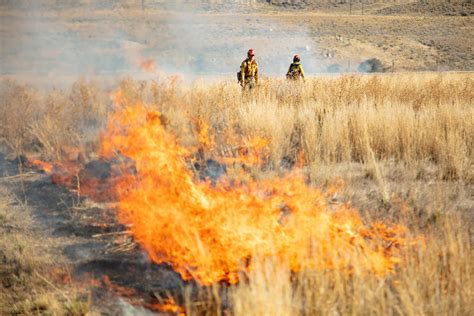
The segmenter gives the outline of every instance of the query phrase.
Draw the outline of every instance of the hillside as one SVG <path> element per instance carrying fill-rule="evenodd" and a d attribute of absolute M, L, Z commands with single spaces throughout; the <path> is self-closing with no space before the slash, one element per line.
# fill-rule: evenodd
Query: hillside
<path fill-rule="evenodd" d="M 5 1 L 0 8 L 2 45 L 2 76 L 44 83 L 46 78 L 61 78 L 70 84 L 77 75 L 95 76 L 106 82 L 115 75 L 132 74 L 143 74 L 141 65 L 145 62 L 155 70 L 150 75 L 184 75 L 187 79 L 199 76 L 234 76 L 249 46 L 257 50 L 257 57 L 264 75 L 283 76 L 292 57 L 296 53 L 302 55 L 303 63 L 309 76 L 327 72 L 354 72 L 362 61 L 374 58 L 379 59 L 388 71 L 474 70 L 474 51 L 468 38 L 474 33 L 473 16 L 393 15 L 351 15 L 335 9 L 328 11 L 287 9 L 260 2 L 248 5 L 213 2 L 173 3 L 145 1 L 142 9 L 140 1 L 117 3 L 108 1 L 90 2 L 64 2 L 54 6 L 51 1 L 39 2 L 32 6 L 22 2 Z M 385 10 L 395 10 L 396 6 L 385 6 Z"/>

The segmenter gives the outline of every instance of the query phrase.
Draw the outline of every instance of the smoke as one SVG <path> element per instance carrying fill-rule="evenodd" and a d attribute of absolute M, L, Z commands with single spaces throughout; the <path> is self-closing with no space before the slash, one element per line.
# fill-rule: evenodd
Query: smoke
<path fill-rule="evenodd" d="M 301 54 L 304 66 L 310 71 L 317 71 L 320 63 L 317 59 L 315 43 L 306 28 L 288 24 L 280 23 L 275 17 L 257 14 L 259 6 L 245 5 L 229 1 L 214 10 L 221 10 L 218 14 L 199 11 L 190 11 L 189 5 L 176 2 L 168 7 L 173 10 L 170 14 L 170 20 L 165 24 L 166 31 L 174 40 L 169 42 L 167 50 L 156 47 L 156 51 L 160 52 L 169 51 L 173 52 L 171 56 L 161 55 L 159 59 L 172 61 L 164 68 L 169 68 L 170 64 L 179 72 L 189 73 L 196 75 L 209 75 L 230 76 L 234 77 L 249 48 L 253 48 L 256 52 L 261 73 L 265 75 L 278 76 L 284 76 L 286 72 L 294 54 Z"/>
<path fill-rule="evenodd" d="M 300 54 L 306 71 L 310 73 L 323 70 L 313 38 L 308 30 L 294 23 L 282 23 L 274 15 L 256 14 L 264 4 L 255 4 L 251 1 L 240 2 L 222 1 L 121 1 L 117 2 L 103 1 L 11 1 L 2 1 L 0 8 L 2 39 L 1 61 L 1 74 L 37 78 L 59 85 L 69 83 L 65 78 L 75 79 L 79 76 L 115 77 L 123 75 L 130 75 L 141 78 L 152 78 L 178 75 L 185 80 L 192 80 L 198 77 L 224 77 L 233 79 L 249 48 L 255 49 L 261 74 L 284 77 L 294 54 Z"/>
<path fill-rule="evenodd" d="M 116 39 L 112 36 L 113 30 L 107 30 L 99 25 L 95 28 L 94 35 L 79 26 L 88 12 L 83 12 L 72 4 L 65 11 L 66 5 L 49 5 L 50 1 L 2 1 L 0 8 L 1 19 L 0 30 L 2 35 L 1 56 L 1 77 L 12 77 L 41 85 L 61 87 L 69 85 L 80 76 L 106 75 L 124 73 L 128 70 L 126 57 L 116 53 L 118 45 Z"/>

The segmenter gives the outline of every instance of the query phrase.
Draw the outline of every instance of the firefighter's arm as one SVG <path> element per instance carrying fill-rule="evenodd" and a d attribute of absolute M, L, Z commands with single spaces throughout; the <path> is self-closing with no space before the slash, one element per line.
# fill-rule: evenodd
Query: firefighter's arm
<path fill-rule="evenodd" d="M 300 71 L 301 76 L 303 80 L 305 79 L 305 75 L 304 70 L 302 66 L 303 65 L 299 65 Z"/>
<path fill-rule="evenodd" d="M 240 69 L 241 71 L 241 75 L 240 73 L 241 79 L 240 77 L 241 84 L 243 84 L 245 79 L 246 66 L 246 62 L 244 62 L 246 61 L 242 62 Z"/>
<path fill-rule="evenodd" d="M 291 64 L 286 74 L 286 76 L 288 79 L 291 71 L 291 67 L 292 69 Z"/>

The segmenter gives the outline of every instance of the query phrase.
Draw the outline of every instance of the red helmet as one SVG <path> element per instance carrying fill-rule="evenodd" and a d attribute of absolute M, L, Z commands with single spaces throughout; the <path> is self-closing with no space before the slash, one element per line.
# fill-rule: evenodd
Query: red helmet
<path fill-rule="evenodd" d="M 300 61 L 300 57 L 297 53 L 295 56 L 294 54 L 293 61 L 295 62 L 299 62 Z"/>
<path fill-rule="evenodd" d="M 255 56 L 255 53 L 253 49 L 249 49 L 248 52 L 248 56 Z"/>

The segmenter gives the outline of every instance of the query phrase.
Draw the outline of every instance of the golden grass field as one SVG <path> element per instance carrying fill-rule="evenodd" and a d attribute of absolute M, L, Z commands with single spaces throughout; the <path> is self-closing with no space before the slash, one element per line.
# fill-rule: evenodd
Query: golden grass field
<path fill-rule="evenodd" d="M 269 159 L 266 170 L 278 171 L 285 159 L 293 160 L 297 150 L 304 152 L 304 164 L 311 176 L 319 167 L 345 162 L 370 163 L 374 161 L 393 161 L 414 167 L 419 163 L 435 164 L 439 170 L 437 175 L 443 179 L 458 179 L 471 183 L 473 179 L 472 169 L 473 127 L 473 81 L 471 73 L 421 74 L 409 74 L 328 76 L 308 80 L 303 84 L 294 84 L 278 79 L 264 79 L 253 94 L 243 94 L 237 84 L 225 81 L 209 84 L 201 80 L 191 84 L 181 84 L 177 78 L 161 81 L 135 81 L 127 78 L 118 83 L 127 102 L 145 101 L 151 108 L 159 110 L 169 121 L 167 128 L 185 145 L 198 145 L 196 134 L 200 132 L 200 122 L 207 125 L 209 137 L 215 139 L 215 144 L 206 148 L 205 154 L 210 158 L 225 155 L 232 139 L 242 135 L 262 138 L 268 141 L 267 152 Z M 82 79 L 75 83 L 70 91 L 56 90 L 46 93 L 9 81 L 3 83 L 2 135 L 6 144 L 18 154 L 36 149 L 44 158 L 59 159 L 68 147 L 85 146 L 104 123 L 110 106 L 109 95 L 92 82 Z"/>
<path fill-rule="evenodd" d="M 197 294 L 190 288 L 183 288 L 181 303 L 186 314 L 284 315 L 469 315 L 473 309 L 473 281 L 472 219 L 474 184 L 473 152 L 474 144 L 474 77 L 469 73 L 405 73 L 397 74 L 321 76 L 297 84 L 274 78 L 263 78 L 257 90 L 244 94 L 236 83 L 229 81 L 182 83 L 176 77 L 158 81 L 141 81 L 126 77 L 117 84 L 124 104 L 145 103 L 148 109 L 159 111 L 166 131 L 175 136 L 183 147 L 199 148 L 199 159 L 234 158 L 242 148 L 242 144 L 257 139 L 263 141 L 256 147 L 248 146 L 247 150 L 258 149 L 258 155 L 265 157 L 264 163 L 250 166 L 244 170 L 251 179 L 261 180 L 283 175 L 293 168 L 301 169 L 309 185 L 324 188 L 341 178 L 345 183 L 334 203 L 349 203 L 359 209 L 364 221 L 378 220 L 407 226 L 409 236 L 423 236 L 427 246 L 411 248 L 402 253 L 401 263 L 392 273 L 382 276 L 355 270 L 350 274 L 339 270 L 316 271 L 305 269 L 295 273 L 281 260 L 269 258 L 252 271 L 247 272 L 237 285 L 200 287 Z M 43 91 L 10 80 L 1 83 L 0 139 L 10 157 L 28 156 L 52 162 L 71 160 L 71 148 L 78 148 L 86 161 L 96 159 L 100 134 L 114 106 L 111 102 L 112 91 L 104 91 L 96 82 L 80 79 L 70 89 Z M 36 313 L 35 300 L 50 302 L 41 305 L 42 312 L 83 314 L 103 311 L 107 305 L 68 287 L 57 291 L 37 278 L 41 263 L 47 254 L 39 254 L 25 264 L 24 248 L 32 242 L 19 231 L 14 238 L 4 228 L 18 221 L 7 209 L 12 202 L 2 200 L 1 217 L 2 243 L 15 245 L 21 241 L 25 246 L 4 248 L 2 254 L 9 265 L 17 263 L 24 279 L 17 292 L 2 288 L 7 307 L 2 312 Z M 14 207 L 27 212 L 27 202 Z"/>

